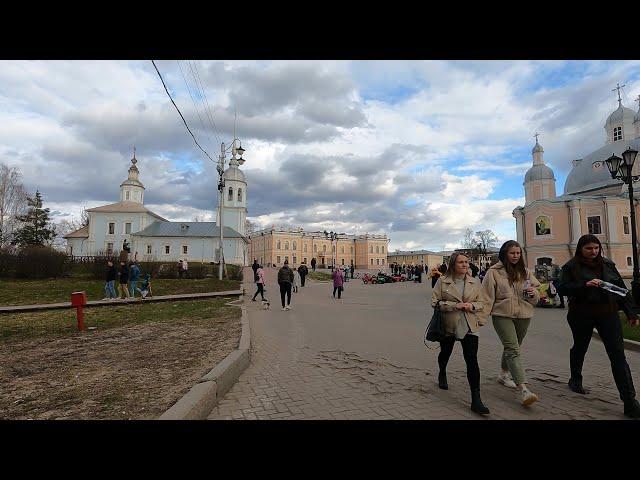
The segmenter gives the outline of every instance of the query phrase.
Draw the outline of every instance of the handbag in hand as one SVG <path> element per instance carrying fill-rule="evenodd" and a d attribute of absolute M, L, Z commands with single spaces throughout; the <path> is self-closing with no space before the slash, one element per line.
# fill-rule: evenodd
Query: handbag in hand
<path fill-rule="evenodd" d="M 425 333 L 424 343 L 427 345 L 427 341 L 434 342 L 438 342 L 444 339 L 446 335 L 444 327 L 444 316 L 442 311 L 440 307 L 440 302 L 438 302 L 434 308 L 433 314 Z"/>

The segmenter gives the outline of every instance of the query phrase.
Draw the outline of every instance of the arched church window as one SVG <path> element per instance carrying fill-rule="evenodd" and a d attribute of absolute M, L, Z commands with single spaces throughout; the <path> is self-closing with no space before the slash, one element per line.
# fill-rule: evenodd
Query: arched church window
<path fill-rule="evenodd" d="M 615 127 L 613 131 L 613 142 L 623 140 L 622 131 L 622 127 L 620 126 L 616 127 Z"/>
<path fill-rule="evenodd" d="M 293 250 L 297 250 L 297 243 L 298 242 L 294 241 L 292 243 L 292 248 Z"/>
<path fill-rule="evenodd" d="M 326 252 L 327 248 L 326 244 L 324 245 L 323 246 L 323 252 Z"/>
<path fill-rule="evenodd" d="M 238 188 L 238 192 L 237 199 L 238 202 L 242 202 L 242 189 L 240 188 Z"/>
<path fill-rule="evenodd" d="M 379 246 L 376 246 L 376 253 L 380 253 L 379 250 Z"/>
<path fill-rule="evenodd" d="M 126 194 L 126 200 L 130 200 L 130 193 L 127 189 Z"/>
<path fill-rule="evenodd" d="M 280 250 L 281 248 L 281 242 L 279 239 L 277 242 L 277 249 Z"/>
<path fill-rule="evenodd" d="M 233 200 L 233 188 L 231 187 L 229 187 L 228 194 L 228 200 L 231 201 Z"/>
<path fill-rule="evenodd" d="M 551 222 L 548 216 L 540 215 L 542 216 L 537 217 L 536 222 L 536 235 L 547 235 L 551 234 Z"/>
<path fill-rule="evenodd" d="M 288 250 L 289 248 L 289 242 L 287 241 L 285 241 L 285 250 Z"/>

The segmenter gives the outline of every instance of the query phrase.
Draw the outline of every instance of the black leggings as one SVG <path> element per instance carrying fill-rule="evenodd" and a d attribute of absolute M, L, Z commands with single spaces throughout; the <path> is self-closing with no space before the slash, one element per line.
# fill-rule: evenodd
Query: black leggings
<path fill-rule="evenodd" d="M 262 283 L 257 283 L 257 290 L 253 297 L 253 299 L 254 301 L 258 294 L 260 294 L 263 301 L 265 300 L 264 295 L 264 287 Z"/>
<path fill-rule="evenodd" d="M 290 305 L 291 301 L 292 285 L 293 284 L 285 282 L 279 284 L 280 286 L 280 290 L 282 307 L 284 308 L 285 306 L 285 293 L 287 297 L 287 305 Z"/>
<path fill-rule="evenodd" d="M 621 398 L 625 402 L 633 400 L 635 396 L 635 391 L 629 366 L 625 356 L 621 322 L 617 313 L 598 317 L 592 317 L 569 311 L 567 318 L 573 335 L 574 344 L 570 351 L 570 366 L 572 378 L 581 381 L 584 359 L 592 337 L 593 328 L 596 328 L 603 343 L 610 361 L 613 376 Z"/>
<path fill-rule="evenodd" d="M 467 334 L 460 342 L 462 346 L 465 361 L 467 368 L 467 377 L 471 390 L 476 390 L 480 388 L 480 372 L 477 359 L 478 343 L 478 336 Z M 440 341 L 441 350 L 438 356 L 438 362 L 440 371 L 445 372 L 451 354 L 456 340 L 455 335 L 445 337 L 444 341 Z"/>
<path fill-rule="evenodd" d="M 438 279 L 438 277 L 432 277 L 432 288 L 434 288 L 436 283 Z"/>
<path fill-rule="evenodd" d="M 335 299 L 336 291 L 338 292 L 338 298 L 341 299 L 342 287 L 338 286 L 334 286 L 333 291 L 333 296 Z"/>
<path fill-rule="evenodd" d="M 301 281 L 301 286 L 304 287 L 305 285 L 305 281 L 306 275 L 300 275 Z"/>

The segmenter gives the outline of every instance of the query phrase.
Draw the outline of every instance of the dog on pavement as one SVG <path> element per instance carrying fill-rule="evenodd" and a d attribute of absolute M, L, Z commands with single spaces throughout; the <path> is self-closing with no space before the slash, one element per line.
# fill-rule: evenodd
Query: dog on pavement
<path fill-rule="evenodd" d="M 262 308 L 265 310 L 269 310 L 270 308 L 270 302 L 267 300 L 263 300 L 262 303 Z"/>

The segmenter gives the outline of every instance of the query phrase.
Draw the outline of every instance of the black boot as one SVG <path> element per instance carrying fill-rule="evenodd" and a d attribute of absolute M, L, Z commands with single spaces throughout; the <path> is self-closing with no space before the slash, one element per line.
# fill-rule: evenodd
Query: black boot
<path fill-rule="evenodd" d="M 575 378 L 570 378 L 568 382 L 568 385 L 571 390 L 576 393 L 583 394 L 583 395 L 587 393 L 587 391 L 583 388 L 581 380 L 573 379 Z"/>
<path fill-rule="evenodd" d="M 471 410 L 476 413 L 484 415 L 488 415 L 490 412 L 488 408 L 483 404 L 480 395 L 480 389 L 476 389 L 471 391 L 472 400 L 471 405 Z"/>
<path fill-rule="evenodd" d="M 640 403 L 635 399 L 624 402 L 624 415 L 631 418 L 640 418 Z"/>
<path fill-rule="evenodd" d="M 446 374 L 446 371 L 440 371 L 438 377 L 438 382 L 439 388 L 444 390 L 448 390 L 448 386 Z"/>

